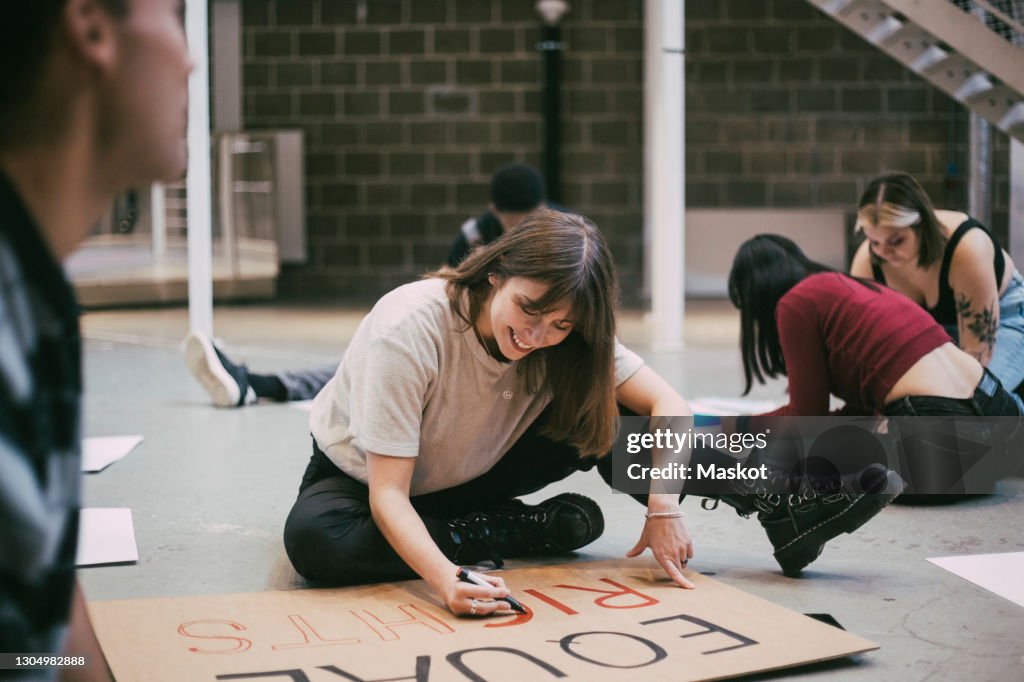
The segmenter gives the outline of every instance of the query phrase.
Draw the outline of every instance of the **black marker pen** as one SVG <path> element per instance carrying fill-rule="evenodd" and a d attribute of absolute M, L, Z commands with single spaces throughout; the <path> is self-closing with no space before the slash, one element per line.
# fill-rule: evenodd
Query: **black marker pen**
<path fill-rule="evenodd" d="M 485 587 L 495 587 L 478 575 L 464 568 L 460 567 L 456 574 L 461 581 L 472 584 Z M 515 599 L 510 596 L 498 598 L 498 600 L 508 603 L 511 609 L 519 613 L 525 614 L 527 611 L 523 605 Z"/>

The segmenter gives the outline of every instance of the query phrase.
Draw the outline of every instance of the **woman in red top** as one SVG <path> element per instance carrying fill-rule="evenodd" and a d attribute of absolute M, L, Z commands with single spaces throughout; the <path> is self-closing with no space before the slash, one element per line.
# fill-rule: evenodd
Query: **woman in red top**
<path fill-rule="evenodd" d="M 744 243 L 736 254 L 729 281 L 730 299 L 741 311 L 741 345 L 747 393 L 753 381 L 785 374 L 789 379 L 790 402 L 774 414 L 811 416 L 827 414 L 830 393 L 845 401 L 844 414 L 1021 416 L 1016 403 L 999 382 L 979 361 L 956 346 L 926 311 L 893 290 L 839 272 L 808 259 L 793 241 L 777 235 L 759 235 Z"/>
<path fill-rule="evenodd" d="M 908 482 L 916 501 L 946 501 L 965 492 L 980 492 L 1021 465 L 1020 449 L 1006 442 L 1017 432 L 1021 414 L 1017 404 L 1000 383 L 979 361 L 956 346 L 926 311 L 901 294 L 872 282 L 852 277 L 808 259 L 791 240 L 775 235 L 759 235 L 740 246 L 729 277 L 730 299 L 741 311 L 741 344 L 747 393 L 754 378 L 788 376 L 790 401 L 771 416 L 826 416 L 831 394 L 846 402 L 840 414 L 927 415 L 948 417 L 941 420 L 900 419 L 887 422 L 889 436 L 898 438 L 899 475 L 876 462 L 853 475 L 839 465 L 844 450 L 864 448 L 854 432 L 871 435 L 847 423 L 843 443 L 833 442 L 825 453 L 837 472 L 826 477 L 826 487 L 805 481 L 813 468 L 808 456 L 792 450 L 783 453 L 791 460 L 781 467 L 777 451 L 762 454 L 764 459 L 802 478 L 792 514 L 778 512 L 778 495 L 765 494 L 755 488 L 719 497 L 745 515 L 756 511 L 776 549 L 776 557 L 790 575 L 814 559 L 823 544 L 840 533 L 853 531 L 889 504 Z M 786 450 L 787 436 L 798 424 L 772 419 L 773 439 Z M 756 417 L 745 427 L 764 430 L 764 418 Z M 1009 418 L 979 420 L 977 416 Z"/>

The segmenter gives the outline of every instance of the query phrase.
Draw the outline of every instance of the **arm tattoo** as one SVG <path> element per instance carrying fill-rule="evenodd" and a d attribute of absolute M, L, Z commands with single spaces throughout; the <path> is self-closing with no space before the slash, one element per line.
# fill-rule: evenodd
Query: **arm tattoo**
<path fill-rule="evenodd" d="M 965 294 L 958 294 L 956 302 L 957 313 L 961 320 L 964 328 L 975 336 L 981 344 L 987 347 L 987 352 L 991 353 L 994 347 L 996 334 L 998 327 L 994 312 L 994 307 L 983 308 L 977 311 L 972 308 L 971 301 Z"/>

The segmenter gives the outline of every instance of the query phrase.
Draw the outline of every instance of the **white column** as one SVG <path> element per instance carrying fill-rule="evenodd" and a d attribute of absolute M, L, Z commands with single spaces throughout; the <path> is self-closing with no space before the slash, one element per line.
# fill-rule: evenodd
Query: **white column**
<path fill-rule="evenodd" d="M 645 153 L 648 190 L 645 194 L 646 233 L 650 235 L 649 257 L 653 325 L 652 346 L 662 350 L 682 349 L 684 339 L 685 188 L 684 147 L 685 114 L 684 99 L 684 0 L 648 0 L 645 7 L 646 56 L 649 73 L 645 85 Z"/>
<path fill-rule="evenodd" d="M 1024 142 L 1010 136 L 1009 191 L 1009 249 L 1011 256 L 1018 267 L 1024 266 Z"/>
<path fill-rule="evenodd" d="M 167 252 L 166 213 L 165 189 L 162 183 L 154 183 L 150 190 L 150 207 L 151 221 L 152 249 L 154 260 L 158 262 L 163 260 Z"/>
<path fill-rule="evenodd" d="M 212 214 L 211 191 L 209 79 L 207 0 L 188 0 L 186 7 L 186 28 L 192 59 L 195 65 L 189 84 L 189 108 L 188 141 L 189 160 L 186 183 L 187 199 L 189 281 L 188 282 L 190 329 L 212 335 L 212 249 L 211 234 Z"/>

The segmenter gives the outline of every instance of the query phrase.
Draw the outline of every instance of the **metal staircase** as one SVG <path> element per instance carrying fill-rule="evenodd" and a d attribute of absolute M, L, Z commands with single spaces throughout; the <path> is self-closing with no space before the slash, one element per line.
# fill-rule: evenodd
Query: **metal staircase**
<path fill-rule="evenodd" d="M 807 0 L 813 5 L 862 37 L 1015 139 L 1024 142 L 1024 0 L 847 0 Z"/>

